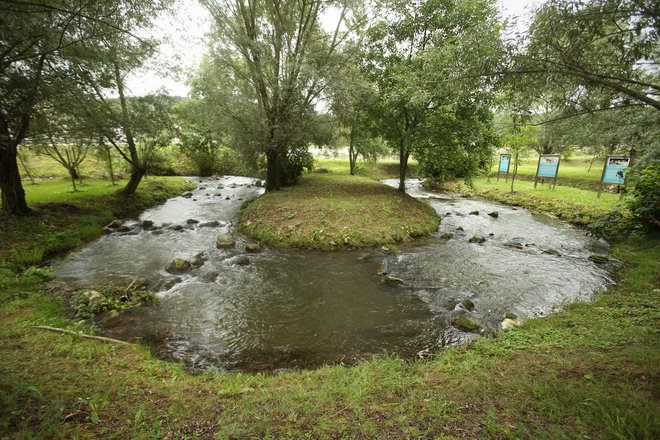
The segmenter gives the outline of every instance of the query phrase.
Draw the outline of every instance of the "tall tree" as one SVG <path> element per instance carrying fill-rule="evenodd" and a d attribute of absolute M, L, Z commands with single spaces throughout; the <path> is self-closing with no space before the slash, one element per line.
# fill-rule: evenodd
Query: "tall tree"
<path fill-rule="evenodd" d="M 0 0 L 0 101 L 0 190 L 2 194 L 2 212 L 21 215 L 31 212 L 26 203 L 17 162 L 17 149 L 29 134 L 30 125 L 38 111 L 51 102 L 79 89 L 80 85 L 73 81 L 75 67 L 98 50 L 108 47 L 109 43 L 136 38 L 132 33 L 138 28 L 147 24 L 166 0 L 108 0 L 96 2 L 73 3 L 65 0 L 47 0 L 36 2 L 20 0 Z"/>
<path fill-rule="evenodd" d="M 421 0 L 413 2 L 402 0 L 386 0 L 379 19 L 369 31 L 367 66 L 370 76 L 378 84 L 379 96 L 378 113 L 383 136 L 399 154 L 399 190 L 404 192 L 408 160 L 416 147 L 437 145 L 429 121 L 445 112 L 453 112 L 457 106 L 488 106 L 492 92 L 491 77 L 481 75 L 484 71 L 495 68 L 501 55 L 500 27 L 494 3 L 488 0 Z"/>
<path fill-rule="evenodd" d="M 327 83 L 324 73 L 338 64 L 337 51 L 348 33 L 342 29 L 349 7 L 338 2 L 318 0 L 201 0 L 215 18 L 215 35 L 211 50 L 211 61 L 205 64 L 217 77 L 213 80 L 220 86 L 214 93 L 222 111 L 233 128 L 233 139 L 240 139 L 241 145 L 251 147 L 255 154 L 265 154 L 267 164 L 266 191 L 273 191 L 279 187 L 278 160 L 307 135 L 303 130 L 307 125 L 306 120 L 314 117 L 314 104 L 324 91 Z M 333 5 L 340 6 L 340 17 L 333 33 L 327 34 L 321 26 L 320 17 L 324 10 Z"/>

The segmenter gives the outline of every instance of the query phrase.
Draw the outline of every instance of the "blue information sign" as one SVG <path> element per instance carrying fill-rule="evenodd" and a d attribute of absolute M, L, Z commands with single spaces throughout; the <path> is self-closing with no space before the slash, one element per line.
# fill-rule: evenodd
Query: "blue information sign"
<path fill-rule="evenodd" d="M 546 178 L 556 178 L 558 173 L 560 157 L 559 155 L 540 155 L 538 167 L 538 172 L 537 176 Z"/>
<path fill-rule="evenodd" d="M 510 160 L 511 156 L 510 154 L 501 154 L 500 157 L 499 172 L 503 172 L 508 173 L 510 164 Z"/>
<path fill-rule="evenodd" d="M 627 171 L 629 164 L 629 158 L 620 156 L 612 156 L 608 157 L 605 165 L 605 169 L 603 175 L 603 183 L 624 184 L 625 182 L 625 175 Z"/>

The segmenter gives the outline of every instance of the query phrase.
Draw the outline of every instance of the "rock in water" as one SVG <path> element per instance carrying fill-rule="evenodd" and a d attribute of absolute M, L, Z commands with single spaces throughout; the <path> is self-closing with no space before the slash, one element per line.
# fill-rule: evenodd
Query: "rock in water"
<path fill-rule="evenodd" d="M 262 187 L 263 184 L 261 180 L 257 180 L 255 183 L 255 186 L 258 187 Z"/>
<path fill-rule="evenodd" d="M 192 265 L 190 261 L 182 259 L 176 258 L 167 266 L 166 271 L 173 274 L 179 273 L 183 273 L 191 269 Z"/>
<path fill-rule="evenodd" d="M 199 222 L 198 220 L 194 219 L 188 219 L 186 222 L 186 224 L 191 225 L 198 224 Z"/>
<path fill-rule="evenodd" d="M 590 256 L 587 259 L 595 263 L 600 264 L 604 264 L 609 262 L 609 258 L 607 255 L 601 254 L 594 254 Z"/>
<path fill-rule="evenodd" d="M 396 277 L 390 276 L 386 276 L 384 280 L 385 284 L 389 286 L 398 286 L 403 285 L 406 283 L 401 279 Z"/>
<path fill-rule="evenodd" d="M 235 245 L 235 241 L 233 237 L 229 234 L 222 234 L 217 237 L 216 242 L 216 247 L 219 248 L 227 248 L 232 247 Z"/>
<path fill-rule="evenodd" d="M 471 311 L 473 310 L 475 306 L 472 300 L 466 298 L 462 301 L 461 301 L 460 305 L 464 308 L 469 311 Z"/>
<path fill-rule="evenodd" d="M 246 256 L 240 256 L 236 258 L 235 262 L 237 265 L 244 266 L 250 265 L 251 263 L 250 259 Z"/>
<path fill-rule="evenodd" d="M 517 242 L 513 241 L 511 241 L 504 243 L 504 246 L 520 250 L 524 249 L 522 243 Z"/>
<path fill-rule="evenodd" d="M 499 217 L 499 213 L 497 211 L 493 211 L 493 212 L 487 214 L 491 217 L 497 219 Z"/>
<path fill-rule="evenodd" d="M 247 243 L 245 247 L 246 252 L 251 253 L 256 253 L 261 252 L 262 248 L 261 247 L 258 243 Z"/>
<path fill-rule="evenodd" d="M 123 225 L 124 223 L 124 221 L 119 219 L 116 219 L 112 221 L 105 227 L 112 229 L 116 229 Z"/>
<path fill-rule="evenodd" d="M 451 324 L 455 327 L 463 331 L 468 332 L 473 332 L 479 329 L 479 324 L 475 321 L 468 317 L 460 315 L 452 319 Z"/>
<path fill-rule="evenodd" d="M 477 216 L 479 215 L 479 211 L 477 210 L 471 212 L 468 214 L 473 215 L 477 215 Z"/>
<path fill-rule="evenodd" d="M 154 226 L 154 222 L 149 220 L 145 220 L 141 222 L 141 227 L 144 229 L 148 229 L 153 227 Z"/>
<path fill-rule="evenodd" d="M 220 226 L 220 222 L 218 221 L 209 221 L 211 222 L 200 223 L 199 225 L 200 229 L 202 227 L 218 227 Z"/>
<path fill-rule="evenodd" d="M 561 255 L 557 250 L 549 248 L 550 249 L 543 249 L 542 252 L 544 254 L 554 255 L 557 256 L 561 256 Z"/>
<path fill-rule="evenodd" d="M 483 236 L 477 235 L 475 235 L 469 239 L 469 243 L 484 243 L 486 240 Z"/>
<path fill-rule="evenodd" d="M 448 240 L 452 238 L 453 238 L 454 234 L 451 232 L 446 232 L 442 234 L 441 233 L 440 238 L 443 239 Z"/>

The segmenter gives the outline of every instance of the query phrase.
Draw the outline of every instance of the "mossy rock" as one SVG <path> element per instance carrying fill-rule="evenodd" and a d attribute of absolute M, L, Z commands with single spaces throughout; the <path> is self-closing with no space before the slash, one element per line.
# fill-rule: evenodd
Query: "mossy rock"
<path fill-rule="evenodd" d="M 455 327 L 463 331 L 468 332 L 473 332 L 479 329 L 479 324 L 475 321 L 468 317 L 463 315 L 459 315 L 452 319 L 451 324 Z"/>
<path fill-rule="evenodd" d="M 176 258 L 167 266 L 166 271 L 173 274 L 186 272 L 192 268 L 192 264 L 190 261 L 178 258 Z"/>

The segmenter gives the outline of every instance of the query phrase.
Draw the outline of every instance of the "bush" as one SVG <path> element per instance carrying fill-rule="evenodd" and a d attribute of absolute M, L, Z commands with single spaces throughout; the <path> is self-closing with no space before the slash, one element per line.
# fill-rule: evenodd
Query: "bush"
<path fill-rule="evenodd" d="M 634 217 L 646 225 L 660 227 L 660 162 L 655 162 L 643 169 L 635 179 L 635 188 L 632 194 L 632 199 L 628 202 L 629 208 Z"/>

